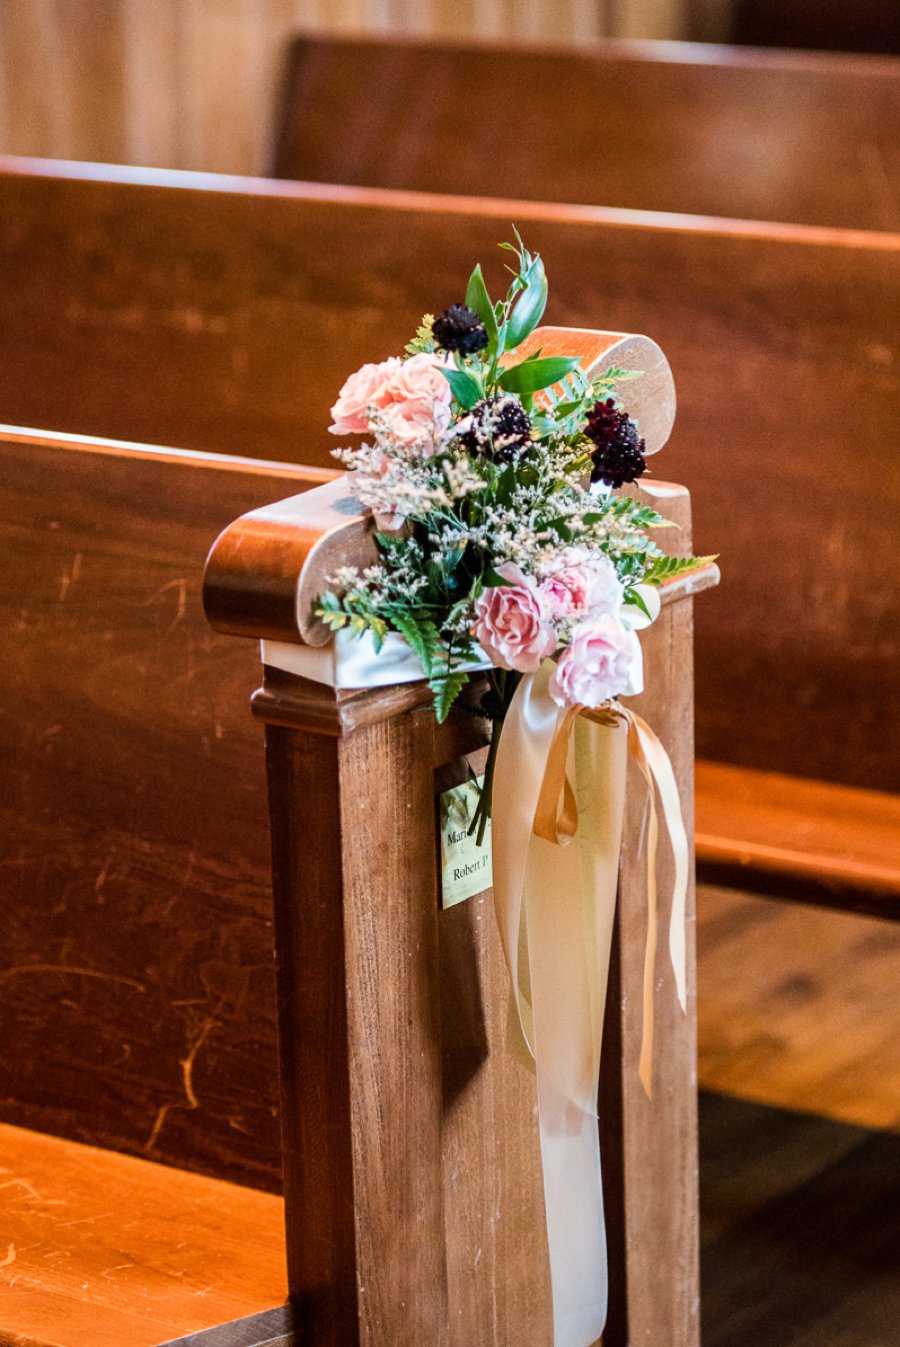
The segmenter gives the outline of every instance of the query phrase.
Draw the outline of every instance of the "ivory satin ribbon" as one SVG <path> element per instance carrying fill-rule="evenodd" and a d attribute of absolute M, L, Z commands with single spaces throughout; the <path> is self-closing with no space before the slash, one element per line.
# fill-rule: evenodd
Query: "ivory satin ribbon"
<path fill-rule="evenodd" d="M 599 710 L 558 707 L 547 691 L 554 666 L 549 660 L 520 683 L 503 725 L 496 763 L 493 795 L 494 905 L 522 1033 L 535 1060 L 544 1190 L 553 1301 L 554 1347 L 592 1347 L 604 1329 L 608 1286 L 598 1127 L 599 1064 L 624 814 L 627 757 L 634 759 L 649 786 L 650 818 L 647 836 L 648 886 L 648 930 L 644 972 L 644 1019 L 639 1075 L 649 1095 L 651 1083 L 656 907 L 657 789 L 675 858 L 675 877 L 669 935 L 670 952 L 681 1008 L 686 1004 L 685 911 L 689 856 L 674 773 L 663 746 L 642 719 L 616 702 Z"/>

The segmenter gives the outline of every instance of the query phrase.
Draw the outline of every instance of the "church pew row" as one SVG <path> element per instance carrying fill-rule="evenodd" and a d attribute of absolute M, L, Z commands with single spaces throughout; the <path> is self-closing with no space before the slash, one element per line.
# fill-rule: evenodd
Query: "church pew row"
<path fill-rule="evenodd" d="M 329 407 L 348 371 L 401 349 L 423 310 L 460 297 L 473 259 L 482 258 L 495 291 L 502 285 L 502 255 L 494 250 L 515 219 L 531 247 L 543 251 L 552 281 L 548 322 L 648 333 L 661 343 L 674 369 L 680 402 L 674 435 L 652 471 L 684 482 L 693 494 L 697 548 L 723 553 L 724 582 L 697 614 L 697 738 L 700 757 L 739 766 L 884 791 L 900 791 L 898 625 L 890 578 L 895 568 L 900 465 L 894 451 L 900 371 L 894 355 L 900 279 L 900 235 L 671 217 L 644 213 L 88 166 L 5 160 L 0 165 L 4 205 L 0 227 L 0 420 L 322 465 L 330 463 Z"/>
<path fill-rule="evenodd" d="M 876 230 L 900 229 L 900 146 L 894 133 L 900 119 L 900 59 L 776 53 L 703 44 L 606 42 L 580 49 L 376 38 L 357 39 L 299 36 L 290 47 L 278 115 L 272 169 L 275 177 L 389 188 L 577 203 Z"/>
<path fill-rule="evenodd" d="M 6 1055 L 2 1119 L 272 1188 L 278 1183 L 266 856 L 259 758 L 235 717 L 239 701 L 195 605 L 200 562 L 216 529 L 255 503 L 285 495 L 276 467 L 237 465 L 214 472 L 165 457 L 125 478 L 122 454 L 67 450 L 58 438 L 10 464 L 4 490 L 13 496 L 7 607 L 15 674 L 8 758 L 22 777 L 4 847 L 11 951 L 0 986 L 17 1049 Z M 873 583 L 872 562 L 892 574 L 900 477 L 892 449 L 898 376 L 890 357 L 900 279 L 900 240 L 893 236 L 695 222 L 518 203 L 513 217 L 546 257 L 553 283 L 551 321 L 649 331 L 671 356 L 682 401 L 675 436 L 654 470 L 694 489 L 697 548 L 725 553 L 725 584 L 698 609 L 698 745 L 702 756 L 734 766 L 787 774 L 800 814 L 808 813 L 799 776 L 883 791 L 897 791 L 897 617 L 889 585 Z M 492 246 L 509 231 L 510 204 L 76 166 L 6 164 L 0 232 L 0 418 L 113 435 L 327 464 L 328 407 L 345 372 L 400 348 L 423 309 L 460 296 L 474 256 L 484 257 L 493 286 L 501 273 Z M 847 884 L 865 901 L 866 877 L 816 846 L 807 892 L 828 898 Z M 738 834 L 730 851 L 747 883 L 773 883 Z M 227 712 L 202 720 L 197 669 Z M 95 585 L 96 616 L 78 621 L 86 575 Z M 703 792 L 698 801 L 702 837 L 722 838 L 718 824 L 705 824 Z M 208 753 L 220 767 L 217 787 L 206 773 Z M 710 800 L 722 805 L 721 772 Z M 154 732 L 141 736 L 150 706 Z M 110 1042 L 108 1024 L 128 1030 Z M 100 1026 L 86 1043 L 83 1023 Z"/>
<path fill-rule="evenodd" d="M 201 610 L 202 561 L 217 534 L 236 514 L 327 479 L 326 471 L 8 429 L 0 431 L 4 470 L 0 501 L 5 672 L 0 747 L 4 768 L 0 815 L 3 933 L 0 967 L 0 1117 L 2 1121 L 276 1191 L 280 1182 L 269 860 L 261 738 L 241 712 L 259 672 L 254 648 L 212 634 Z"/>
<path fill-rule="evenodd" d="M 343 374 L 362 360 L 397 349 L 435 293 L 457 297 L 472 260 L 506 232 L 509 206 L 71 166 L 7 165 L 0 236 L 0 415 L 21 421 L 25 407 L 75 427 L 167 437 L 180 423 L 195 453 L 4 431 L 5 607 L 12 654 L 8 687 L 5 921 L 9 956 L 0 978 L 11 1030 L 6 1037 L 3 1119 L 274 1188 L 277 1148 L 267 869 L 258 746 L 233 722 L 257 673 L 252 650 L 225 655 L 198 616 L 199 561 L 219 527 L 237 514 L 323 476 L 308 469 L 210 457 L 204 447 L 327 460 L 327 407 Z M 897 239 L 815 231 L 729 227 L 522 205 L 515 214 L 547 259 L 555 285 L 555 320 L 583 324 L 604 316 L 657 334 L 677 365 L 687 428 L 666 452 L 664 476 L 694 474 L 697 503 L 708 502 L 700 547 L 727 546 L 735 572 L 731 605 L 708 634 L 760 640 L 739 605 L 755 602 L 752 567 L 774 560 L 798 590 L 787 633 L 816 650 L 833 679 L 829 631 L 858 617 L 870 648 L 853 668 L 860 715 L 893 663 L 891 612 L 859 584 L 855 546 L 863 528 L 888 571 L 892 537 L 875 520 L 826 514 L 833 495 L 810 469 L 810 444 L 850 510 L 857 480 L 876 475 L 886 514 L 898 495 L 885 452 L 888 404 L 897 383 L 882 345 L 897 290 Z M 722 745 L 734 747 L 734 727 L 772 711 L 771 742 L 803 751 L 810 705 L 849 740 L 843 707 L 794 698 L 770 619 L 756 706 L 720 706 Z M 870 420 L 851 464 L 838 434 L 833 402 L 853 395 Z M 811 517 L 827 539 L 811 595 L 795 542 Z M 719 446 L 751 450 L 768 441 L 772 470 L 749 476 L 709 442 L 712 423 Z M 808 406 L 808 380 L 828 374 L 832 406 Z M 712 672 L 728 662 L 706 636 Z M 866 765 L 891 757 L 884 734 Z M 719 348 L 733 334 L 731 361 Z M 760 557 L 760 519 L 769 550 Z"/>

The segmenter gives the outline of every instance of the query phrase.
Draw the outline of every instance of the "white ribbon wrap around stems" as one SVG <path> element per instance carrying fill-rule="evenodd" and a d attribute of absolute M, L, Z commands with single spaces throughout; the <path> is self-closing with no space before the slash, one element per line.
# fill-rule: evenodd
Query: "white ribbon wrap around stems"
<path fill-rule="evenodd" d="M 601 712 L 558 706 L 547 691 L 554 665 L 549 660 L 519 684 L 503 726 L 494 774 L 493 863 L 495 909 L 522 1032 L 535 1060 L 544 1191 L 553 1302 L 554 1347 L 592 1347 L 602 1333 L 607 1313 L 608 1281 L 598 1125 L 599 1067 L 624 813 L 627 756 L 633 757 L 646 779 L 651 800 L 648 834 L 648 928 L 644 975 L 644 1021 L 640 1076 L 649 1095 L 651 1080 L 656 909 L 655 859 L 658 830 L 654 782 L 659 790 L 676 862 L 670 929 L 670 953 L 682 1009 L 686 1001 L 685 911 L 689 856 L 674 774 L 663 747 L 640 717 L 617 704 Z"/>

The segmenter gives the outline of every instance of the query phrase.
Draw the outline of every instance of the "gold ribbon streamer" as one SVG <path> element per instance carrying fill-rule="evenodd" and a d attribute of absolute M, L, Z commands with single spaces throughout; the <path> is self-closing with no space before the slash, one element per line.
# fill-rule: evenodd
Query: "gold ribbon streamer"
<path fill-rule="evenodd" d="M 656 943 L 657 905 L 655 868 L 659 829 L 657 791 L 676 861 L 669 946 L 680 1003 L 686 1000 L 686 946 L 684 925 L 689 857 L 675 778 L 666 752 L 646 722 L 616 702 L 600 709 L 556 707 L 547 688 L 554 666 L 547 660 L 538 671 L 522 680 L 506 718 L 498 750 L 494 786 L 494 896 L 497 919 L 522 1032 L 535 1062 L 553 1303 L 554 1347 L 590 1347 L 601 1335 L 606 1317 L 607 1281 L 597 1116 L 600 1049 L 617 890 L 627 761 L 630 756 L 646 780 L 651 804 L 648 832 L 648 931 L 644 970 L 644 1025 L 640 1064 L 641 1079 L 649 1095 L 653 1029 L 653 975 Z"/>
<path fill-rule="evenodd" d="M 652 1096 L 652 1055 L 654 1024 L 654 973 L 658 934 L 658 901 L 656 868 L 660 822 L 655 800 L 658 791 L 675 863 L 670 928 L 670 954 L 680 1006 L 686 1011 L 686 957 L 685 920 L 689 859 L 688 843 L 681 813 L 677 783 L 667 753 L 649 725 L 631 709 L 613 702 L 596 710 L 582 705 L 568 708 L 560 720 L 550 748 L 539 793 L 534 822 L 534 835 L 563 846 L 574 838 L 578 824 L 577 805 L 568 772 L 569 742 L 576 719 L 581 715 L 598 724 L 614 727 L 622 721 L 627 726 L 628 752 L 644 778 L 648 789 L 649 821 L 647 836 L 647 928 L 643 982 L 643 1029 L 638 1072 L 648 1098 Z"/>

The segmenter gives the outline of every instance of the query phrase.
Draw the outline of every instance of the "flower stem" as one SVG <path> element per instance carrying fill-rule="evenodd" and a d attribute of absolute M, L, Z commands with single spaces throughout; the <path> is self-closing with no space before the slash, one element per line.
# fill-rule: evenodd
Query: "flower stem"
<path fill-rule="evenodd" d="M 477 831 L 476 842 L 479 847 L 483 844 L 487 823 L 491 816 L 492 808 L 492 795 L 494 772 L 502 726 L 502 722 L 495 721 L 492 730 L 492 735 L 487 758 L 481 796 L 478 807 L 477 816 L 478 827 Z"/>

